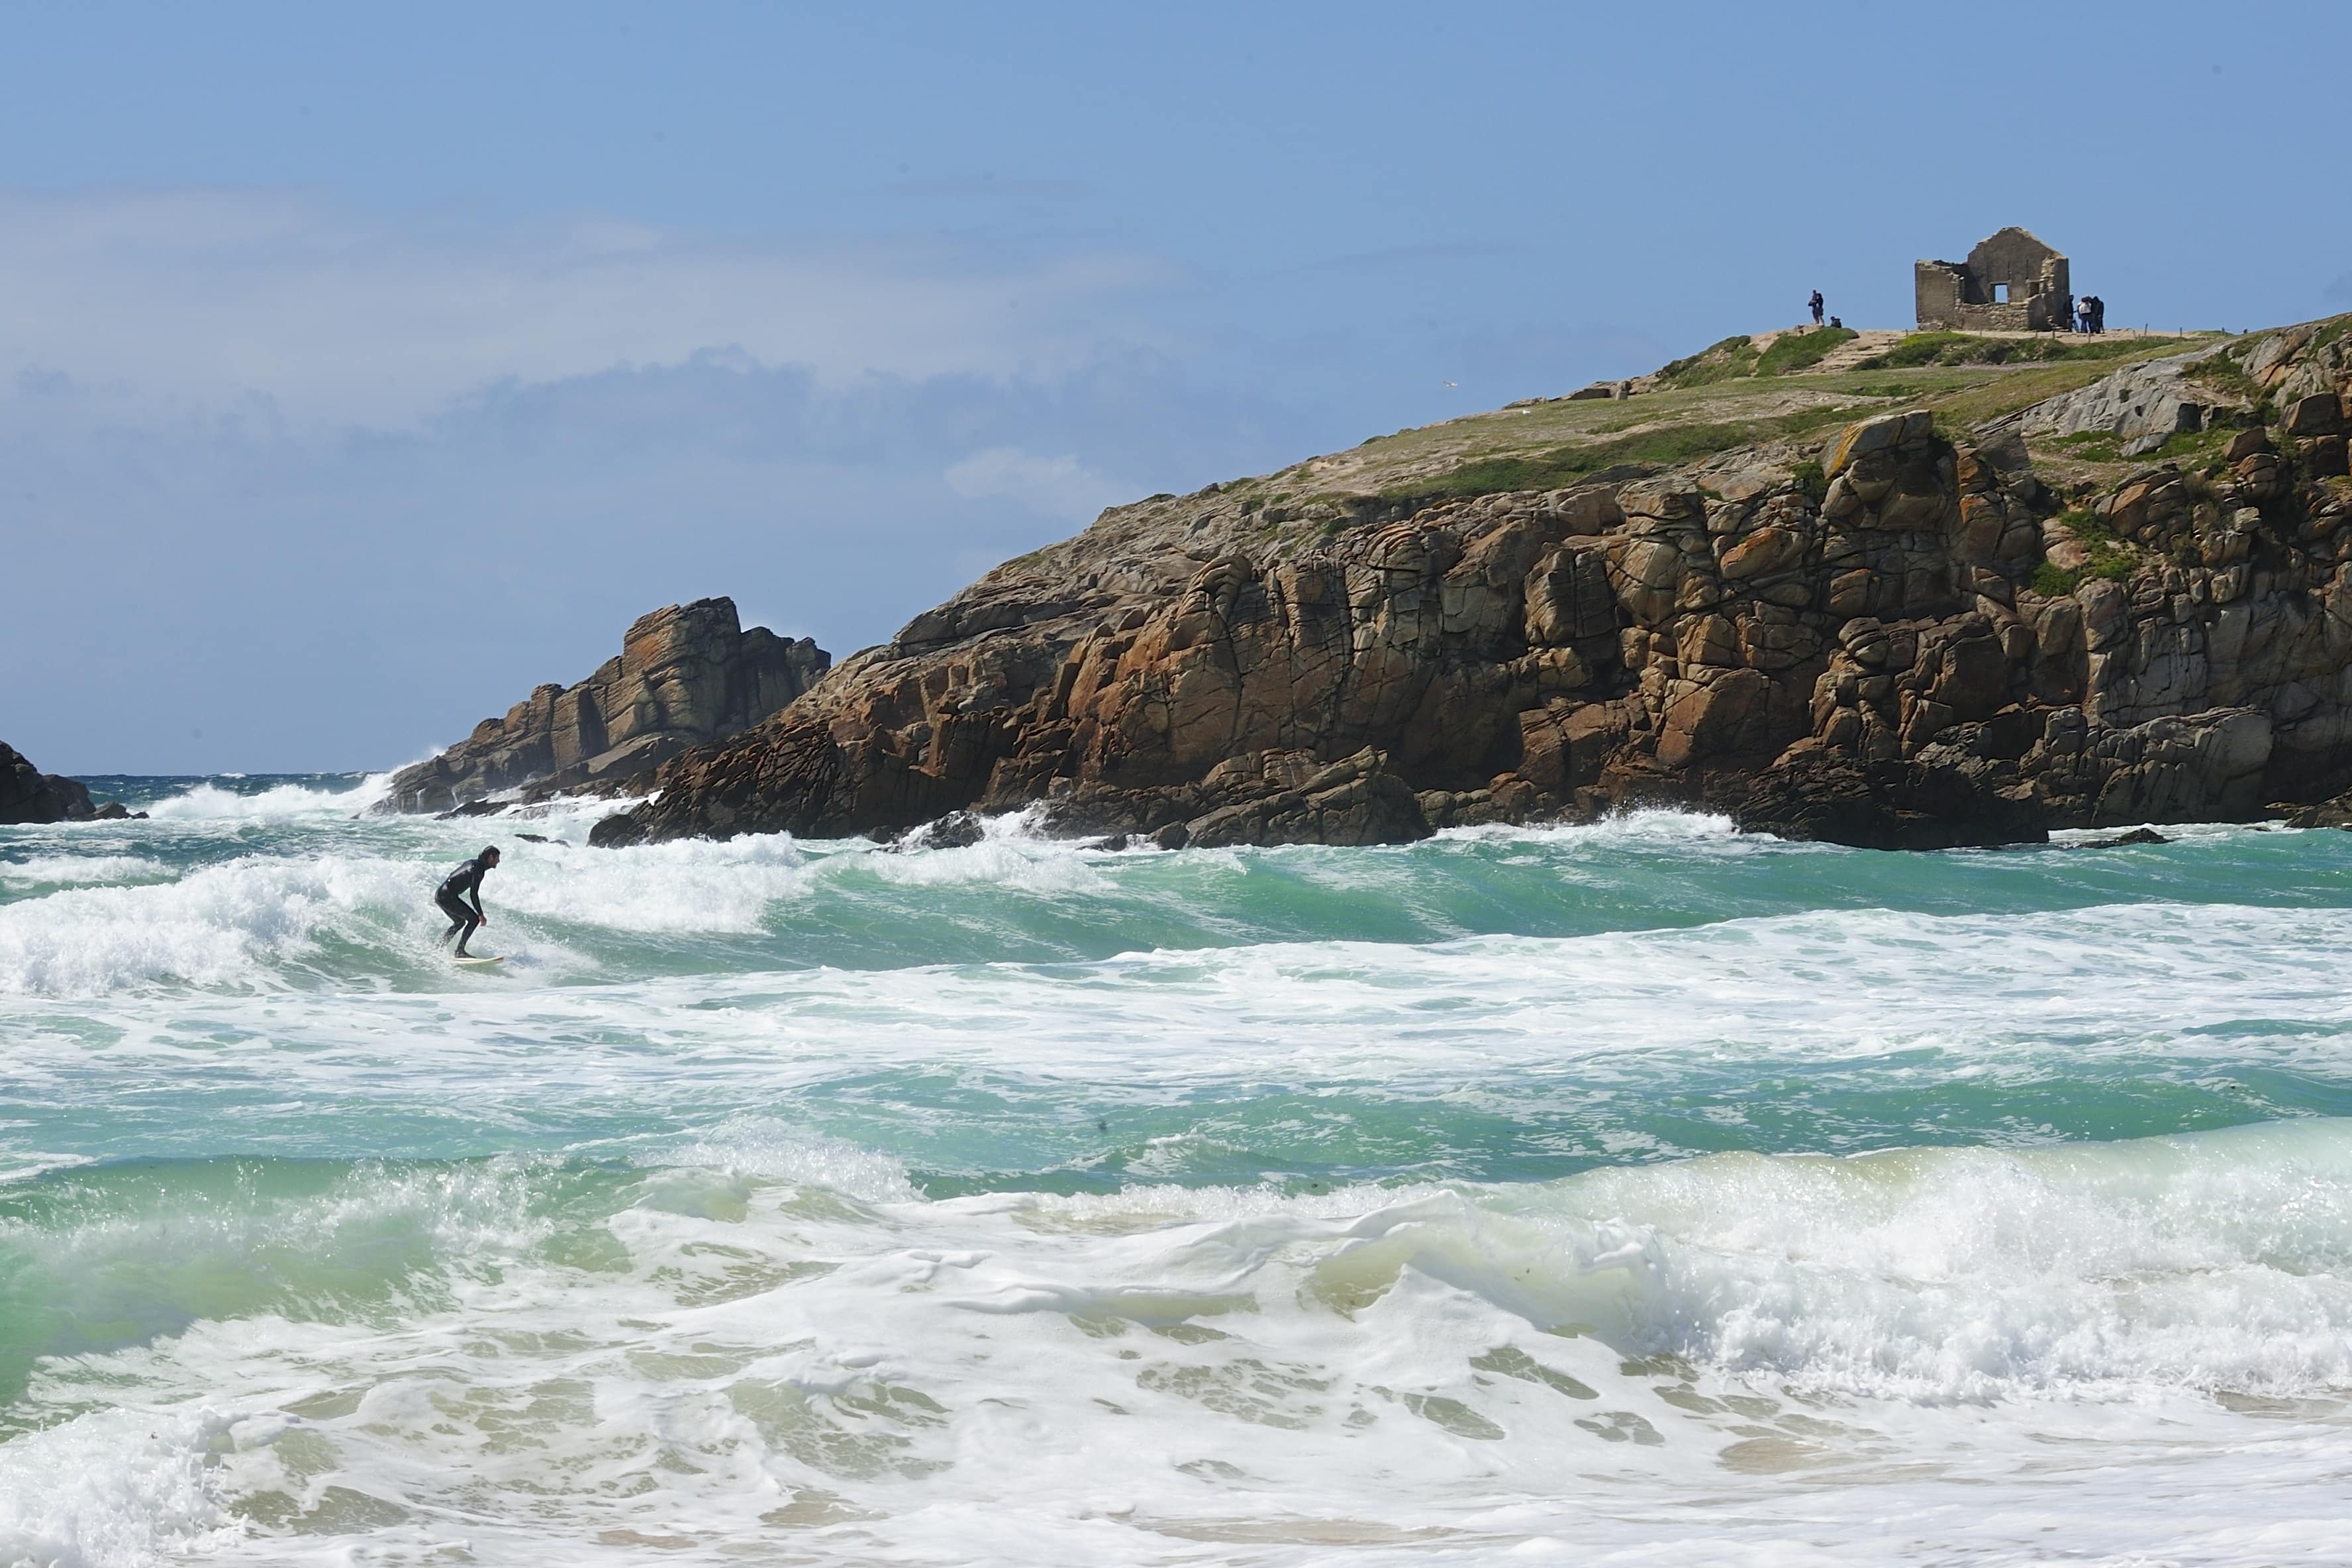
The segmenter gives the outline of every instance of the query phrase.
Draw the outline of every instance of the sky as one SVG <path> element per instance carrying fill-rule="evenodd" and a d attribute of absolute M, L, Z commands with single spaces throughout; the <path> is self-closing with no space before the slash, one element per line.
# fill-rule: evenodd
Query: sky
<path fill-rule="evenodd" d="M 1727 335 L 1791 323 L 1816 286 L 1850 326 L 1908 326 L 1911 264 L 2019 223 L 2061 248 L 2116 324 L 2247 329 L 2352 310 L 2352 220 L 2336 129 L 2352 5 L 1123 5 L 425 4 L 372 6 L 0 2 L 0 600 L 13 669 L 0 698 L 0 736 L 53 773 L 385 769 L 427 754 L 545 682 L 586 677 L 641 612 L 708 594 L 839 656 L 877 642 L 999 561 L 1079 530 L 1106 505 L 1279 467 L 1391 430 L 1646 370 Z"/>

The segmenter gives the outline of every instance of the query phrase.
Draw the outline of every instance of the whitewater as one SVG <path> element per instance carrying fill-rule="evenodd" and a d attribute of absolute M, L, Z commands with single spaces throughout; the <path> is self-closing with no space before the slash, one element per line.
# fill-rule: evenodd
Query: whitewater
<path fill-rule="evenodd" d="M 1454 832 L 1412 847 L 1165 852 L 1045 841 L 1005 817 L 977 845 L 924 851 L 780 837 L 591 849 L 592 805 L 447 823 L 364 815 L 382 782 L 353 776 L 91 781 L 150 818 L 0 829 L 0 1564 L 1614 1563 L 2275 1564 L 2341 1561 L 2352 1488 L 2352 834 L 2250 826 L 2167 828 L 2173 841 L 1905 856 L 1777 842 L 1703 816 L 1641 812 L 1589 826 Z M 483 889 L 499 972 L 457 972 L 438 945 L 432 887 L 487 842 L 505 855 Z"/>

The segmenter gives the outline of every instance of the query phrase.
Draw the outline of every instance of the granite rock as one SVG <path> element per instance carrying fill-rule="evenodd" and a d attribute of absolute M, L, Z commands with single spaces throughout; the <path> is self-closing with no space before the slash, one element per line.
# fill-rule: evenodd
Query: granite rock
<path fill-rule="evenodd" d="M 1007 564 L 836 669 L 779 716 L 662 764 L 650 799 L 597 826 L 597 843 L 785 830 L 812 837 L 902 831 L 953 812 L 1035 808 L 1045 830 L 1196 844 L 1405 841 L 1449 825 L 1567 817 L 1650 801 L 1709 805 L 1756 828 L 1894 847 L 2036 840 L 2053 828 L 2252 815 L 2266 801 L 2319 799 L 2352 779 L 2352 494 L 2325 470 L 2328 437 L 2268 436 L 2205 468 L 2131 471 L 2088 505 L 2115 540 L 2096 573 L 2020 437 L 2083 417 L 2073 395 L 1954 441 L 1924 409 L 1883 412 L 1802 441 L 1768 441 L 1675 468 L 1622 466 L 1559 490 L 1317 496 L 1295 510 L 1223 486 L 1114 509 L 1081 535 Z M 2315 379 L 2309 362 L 2344 340 L 2305 331 L 2301 349 L 2246 339 L 2225 351 L 2261 384 L 2343 395 L 2336 371 Z"/>
<path fill-rule="evenodd" d="M 463 742 L 395 774 L 382 810 L 404 813 L 441 813 L 534 786 L 541 793 L 586 786 L 614 787 L 697 745 L 727 739 L 782 711 L 825 671 L 831 659 L 811 641 L 781 639 L 763 627 L 741 628 L 731 599 L 717 597 L 666 607 L 638 618 L 626 632 L 621 654 L 571 688 L 541 684 L 501 718 L 484 719 Z"/>

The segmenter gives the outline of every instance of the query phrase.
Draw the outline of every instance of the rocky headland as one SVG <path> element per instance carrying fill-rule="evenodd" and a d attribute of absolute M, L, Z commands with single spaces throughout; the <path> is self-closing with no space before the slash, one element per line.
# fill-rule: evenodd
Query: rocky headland
<path fill-rule="evenodd" d="M 742 628 L 732 599 L 721 596 L 661 608 L 638 618 L 625 635 L 622 652 L 572 687 L 541 684 L 501 718 L 484 719 L 463 742 L 396 773 L 380 810 L 397 813 L 446 812 L 499 798 L 608 784 L 642 775 L 690 748 L 729 739 L 781 711 L 825 673 L 831 658 L 808 639 L 788 640 L 762 627 Z"/>
<path fill-rule="evenodd" d="M 1734 339 L 1601 395 L 1541 400 L 1375 440 L 1272 475 L 1113 508 L 1080 535 L 1002 566 L 741 733 L 684 751 L 628 787 L 652 797 L 596 826 L 596 843 L 785 830 L 814 837 L 904 830 L 959 811 L 1032 808 L 1047 830 L 1197 845 L 1407 841 L 1450 825 L 1587 817 L 1629 803 L 1679 803 L 1728 811 L 1746 827 L 1864 845 L 1916 847 L 2034 840 L 2056 827 L 2243 816 L 2332 795 L 2352 779 L 2352 496 L 2346 460 L 2352 317 L 2256 334 L 2133 341 L 1946 332 Z"/>

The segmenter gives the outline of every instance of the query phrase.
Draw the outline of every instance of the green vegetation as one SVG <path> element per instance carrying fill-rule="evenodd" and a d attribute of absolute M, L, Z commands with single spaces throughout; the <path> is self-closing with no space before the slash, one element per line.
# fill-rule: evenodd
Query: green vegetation
<path fill-rule="evenodd" d="M 2117 437 L 2107 431 L 2083 432 L 2055 439 L 2052 444 L 2066 455 L 2085 462 L 2148 464 L 2174 463 L 2187 468 L 2217 460 L 2236 429 L 2243 427 L 2242 421 L 2224 417 L 2202 431 L 2176 433 L 2153 450 L 2126 456 Z"/>
<path fill-rule="evenodd" d="M 1656 374 L 1660 382 L 1678 389 L 1717 384 L 1729 380 L 1769 378 L 1810 370 L 1840 345 L 1853 341 L 1859 334 L 1850 328 L 1825 328 L 1781 333 L 1759 354 L 1751 337 L 1744 335 L 1724 339 L 1699 353 L 1672 362 Z"/>
<path fill-rule="evenodd" d="M 2065 570 L 2045 561 L 2036 571 L 2032 584 L 2035 591 L 2050 597 L 2071 594 L 2081 582 L 2095 580 L 2127 582 L 2139 562 L 2129 547 L 2117 538 L 2105 521 L 2085 509 L 2074 509 L 2053 520 L 2066 528 L 2085 549 L 2089 557 L 2082 567 Z"/>
<path fill-rule="evenodd" d="M 1695 387 L 1751 374 L 1758 357 L 1752 346 L 1752 337 L 1743 334 L 1719 341 L 1699 353 L 1671 362 L 1657 373 L 1658 380 L 1676 387 Z"/>
<path fill-rule="evenodd" d="M 2192 364 L 2186 372 L 2187 378 L 2214 388 L 2222 394 L 2242 398 L 2251 404 L 2262 404 L 2264 395 L 2262 386 L 2242 366 L 2241 361 L 2245 346 L 2242 344 Z"/>
<path fill-rule="evenodd" d="M 2184 342 L 2182 339 L 2066 338 L 2056 334 L 2015 338 L 1942 331 L 1913 332 L 1889 350 L 1862 361 L 1857 368 L 1865 371 L 1912 368 L 1932 365 L 1992 365 L 2129 358 Z"/>
<path fill-rule="evenodd" d="M 1390 500 L 1408 500 L 1565 488 L 1600 471 L 1622 465 L 1670 466 L 1696 461 L 1738 447 L 1801 434 L 1852 419 L 1853 410 L 1832 407 L 1812 409 L 1758 421 L 1687 425 L 1630 432 L 1611 439 L 1562 446 L 1534 454 L 1489 456 L 1472 459 L 1444 474 L 1399 485 L 1381 492 Z M 1820 476 L 1819 463 L 1808 463 L 1800 468 Z"/>
<path fill-rule="evenodd" d="M 2032 591 L 2046 597 L 2064 597 L 2072 593 L 2078 580 L 2078 574 L 2065 570 L 2045 561 L 2036 570 L 2032 580 Z"/>
<path fill-rule="evenodd" d="M 2051 444 L 2072 457 L 2093 462 L 2116 462 L 2122 460 L 2119 439 L 2112 431 L 2087 431 L 2055 438 Z"/>
<path fill-rule="evenodd" d="M 1302 518 L 1299 510 L 1329 497 L 1396 502 L 1573 485 L 1618 464 L 1664 465 L 1704 459 L 1740 446 L 1781 441 L 1811 446 L 1840 425 L 1897 408 L 1927 408 L 1947 437 L 2087 384 L 2131 359 L 2179 352 L 2182 342 L 2221 350 L 2229 339 L 2106 340 L 2093 355 L 2008 363 L 1928 364 L 1895 372 L 1823 371 L 1816 359 L 1808 374 L 1765 375 L 1758 368 L 1784 341 L 1826 355 L 1842 345 L 1840 337 L 1807 332 L 1774 339 L 1759 353 L 1756 339 L 1733 337 L 1667 367 L 1649 388 L 1629 401 L 1551 399 L 1396 433 L 1305 465 L 1252 479 L 1234 500 L 1282 508 L 1283 536 L 1310 539 L 1323 514 Z M 1776 457 L 1783 467 L 1815 454 L 1801 449 Z M 1773 363 L 1784 366 L 1800 350 L 1791 345 Z"/>
<path fill-rule="evenodd" d="M 1903 341 L 1888 350 L 1864 359 L 1857 368 L 1866 371 L 1919 367 L 1924 365 L 1964 363 L 1958 356 L 1969 350 L 1987 346 L 1987 341 L 1954 331 L 1923 331 L 1908 334 Z M 1965 363 L 1989 363 L 1982 357 L 1972 357 Z M 2005 340 L 2000 342 L 2003 348 L 2010 346 Z"/>
<path fill-rule="evenodd" d="M 1800 489 L 1818 504 L 1827 497 L 1828 480 L 1822 464 L 1818 460 L 1807 459 L 1794 466 L 1792 475 Z"/>
<path fill-rule="evenodd" d="M 1782 334 L 1757 359 L 1753 374 L 1760 378 L 1797 373 L 1811 368 L 1838 346 L 1855 340 L 1860 334 L 1853 329 L 1822 327 L 1808 332 Z"/>

